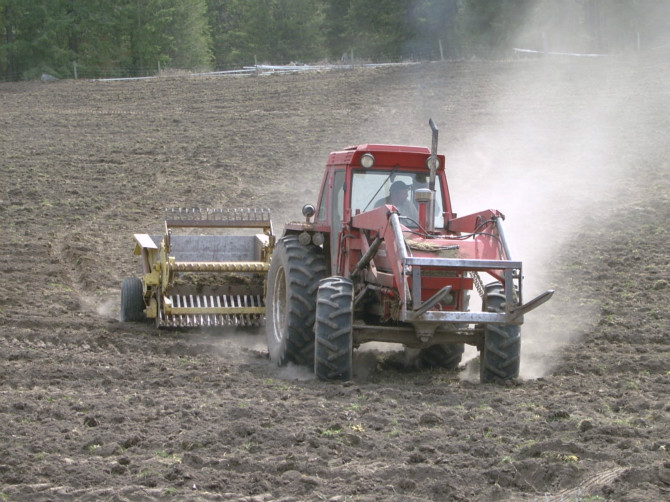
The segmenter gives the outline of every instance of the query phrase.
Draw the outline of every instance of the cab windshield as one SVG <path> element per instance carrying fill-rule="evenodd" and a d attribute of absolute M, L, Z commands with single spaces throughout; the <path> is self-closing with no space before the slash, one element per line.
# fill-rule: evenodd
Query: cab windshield
<path fill-rule="evenodd" d="M 414 194 L 417 189 L 428 188 L 429 176 L 424 172 L 404 172 L 395 170 L 381 171 L 383 170 L 367 171 L 353 171 L 351 194 L 351 202 L 352 214 L 368 211 L 386 204 L 392 204 L 398 209 L 401 223 L 408 227 L 418 227 L 418 205 L 415 201 Z M 444 225 L 443 210 L 443 198 L 438 177 L 436 181 L 435 212 L 435 228 L 440 228 Z"/>

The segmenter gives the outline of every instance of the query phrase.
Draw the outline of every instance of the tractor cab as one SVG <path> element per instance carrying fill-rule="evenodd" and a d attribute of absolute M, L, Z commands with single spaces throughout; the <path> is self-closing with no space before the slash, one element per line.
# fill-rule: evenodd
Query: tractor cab
<path fill-rule="evenodd" d="M 407 230 L 425 232 L 429 229 L 444 229 L 446 221 L 452 217 L 451 203 L 444 168 L 444 156 L 437 155 L 438 163 L 434 185 L 434 199 L 431 194 L 429 161 L 432 153 L 427 148 L 411 146 L 364 144 L 330 154 L 326 173 L 323 180 L 314 224 L 328 229 L 331 263 L 337 263 L 342 229 L 350 222 L 352 217 L 385 206 L 392 206 L 398 213 L 402 224 Z M 434 200 L 431 213 L 430 200 Z"/>

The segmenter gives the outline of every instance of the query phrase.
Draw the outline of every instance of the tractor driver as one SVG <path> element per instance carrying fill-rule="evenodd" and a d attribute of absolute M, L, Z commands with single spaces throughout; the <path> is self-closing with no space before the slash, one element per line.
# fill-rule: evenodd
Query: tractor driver
<path fill-rule="evenodd" d="M 389 192 L 389 196 L 379 201 L 376 205 L 376 208 L 386 204 L 390 204 L 396 207 L 400 215 L 405 216 L 418 223 L 418 210 L 412 201 L 408 199 L 410 186 L 401 181 L 396 181 L 391 186 Z M 409 226 L 414 226 L 417 224 L 415 223 Z"/>

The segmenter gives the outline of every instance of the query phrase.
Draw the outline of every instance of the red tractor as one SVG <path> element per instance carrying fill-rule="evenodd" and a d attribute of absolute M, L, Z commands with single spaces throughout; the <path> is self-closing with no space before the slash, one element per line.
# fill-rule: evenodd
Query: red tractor
<path fill-rule="evenodd" d="M 367 144 L 351 147 L 330 154 L 316 207 L 307 203 L 302 209 L 306 222 L 289 223 L 275 246 L 269 270 L 266 301 L 266 326 L 270 358 L 278 364 L 312 365 L 319 379 L 352 379 L 353 349 L 368 341 L 399 343 L 418 354 L 418 361 L 425 366 L 454 369 L 460 364 L 465 344 L 476 346 L 480 352 L 480 382 L 503 381 L 518 377 L 520 360 L 520 329 L 524 314 L 552 298 L 551 290 L 524 304 L 522 300 L 522 263 L 511 259 L 502 228 L 503 215 L 498 210 L 486 210 L 458 218 L 452 208 L 445 170 L 445 157 L 437 154 L 437 126 L 430 120 L 433 135 L 432 148 Z M 474 288 L 481 299 L 481 309 L 470 310 L 470 295 Z"/>

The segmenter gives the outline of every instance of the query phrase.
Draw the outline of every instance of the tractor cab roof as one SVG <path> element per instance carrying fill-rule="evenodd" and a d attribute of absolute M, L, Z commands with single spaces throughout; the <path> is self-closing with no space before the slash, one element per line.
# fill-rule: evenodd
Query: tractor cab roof
<path fill-rule="evenodd" d="M 427 160 L 430 156 L 430 150 L 425 147 L 398 145 L 370 144 L 364 144 L 348 147 L 341 151 L 333 152 L 329 155 L 328 166 L 342 166 L 363 167 L 362 160 L 364 156 L 372 156 L 372 167 L 394 167 L 398 166 L 406 168 L 418 168 L 427 169 Z M 444 155 L 438 155 L 439 162 L 439 166 L 438 170 L 442 170 L 444 165 Z"/>

